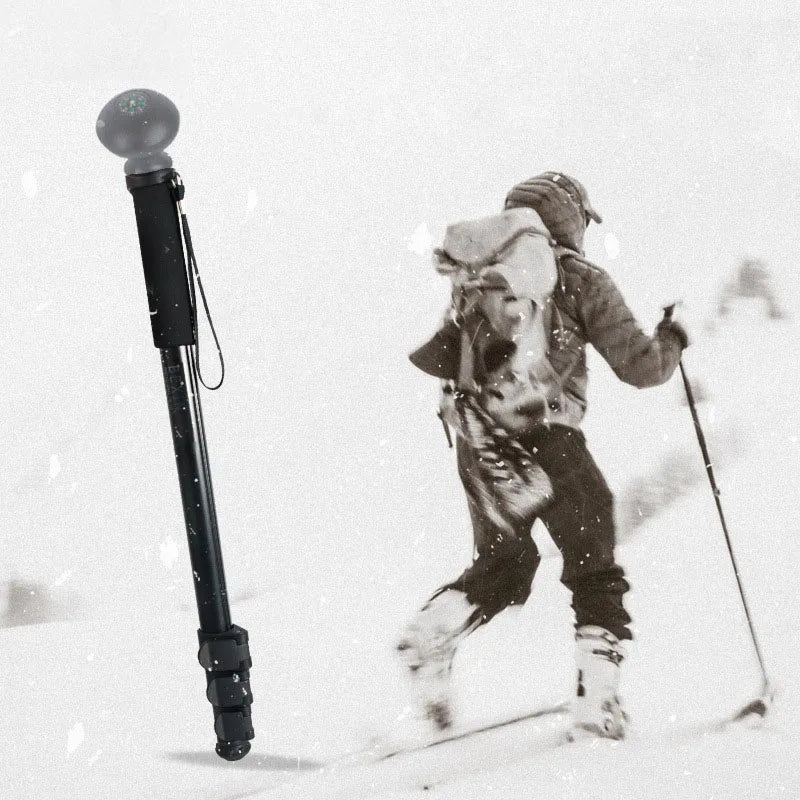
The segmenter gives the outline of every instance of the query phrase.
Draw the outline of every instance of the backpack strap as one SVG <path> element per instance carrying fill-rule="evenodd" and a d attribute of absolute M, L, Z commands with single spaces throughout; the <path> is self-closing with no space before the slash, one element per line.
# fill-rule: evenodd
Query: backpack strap
<path fill-rule="evenodd" d="M 597 271 L 601 269 L 598 265 L 589 260 L 583 253 L 563 246 L 558 246 L 553 249 L 560 269 L 561 259 L 568 257 L 579 262 L 593 270 Z"/>
<path fill-rule="evenodd" d="M 546 304 L 544 315 L 544 321 L 545 329 L 549 338 L 548 345 L 548 351 L 553 343 L 554 338 L 557 342 L 565 336 L 565 328 L 562 315 L 556 303 L 554 296 L 551 295 Z M 559 373 L 552 369 L 560 388 L 567 381 L 580 362 L 580 353 L 578 353 L 572 361 Z M 559 275 L 561 276 L 560 264 L 559 266 Z"/>
<path fill-rule="evenodd" d="M 461 326 L 461 340 L 458 376 L 456 383 L 458 389 L 462 391 L 470 391 L 474 389 L 474 356 L 471 345 L 470 337 L 465 326 Z"/>

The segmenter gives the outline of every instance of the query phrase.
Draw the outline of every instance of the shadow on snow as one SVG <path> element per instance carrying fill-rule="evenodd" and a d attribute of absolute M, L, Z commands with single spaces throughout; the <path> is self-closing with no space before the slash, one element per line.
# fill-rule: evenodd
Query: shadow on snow
<path fill-rule="evenodd" d="M 235 768 L 231 766 L 212 751 L 182 751 L 163 754 L 168 759 L 201 766 L 217 766 L 236 770 L 247 769 L 282 772 L 303 772 L 320 770 L 324 765 L 323 763 L 298 757 L 292 757 L 252 752 L 242 760 L 237 762 Z"/>

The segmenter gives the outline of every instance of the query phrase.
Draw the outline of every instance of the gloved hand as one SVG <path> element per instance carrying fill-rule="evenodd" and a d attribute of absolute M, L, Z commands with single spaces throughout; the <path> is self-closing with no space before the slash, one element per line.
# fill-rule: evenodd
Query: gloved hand
<path fill-rule="evenodd" d="M 657 333 L 668 330 L 674 334 L 679 339 L 682 349 L 687 348 L 690 342 L 685 326 L 676 317 L 675 311 L 679 303 L 674 303 L 664 307 L 664 315 L 656 329 Z"/>

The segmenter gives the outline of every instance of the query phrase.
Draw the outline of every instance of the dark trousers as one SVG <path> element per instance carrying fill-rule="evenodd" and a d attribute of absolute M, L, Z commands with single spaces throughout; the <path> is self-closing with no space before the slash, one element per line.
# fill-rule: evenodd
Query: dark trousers
<path fill-rule="evenodd" d="M 520 437 L 522 444 L 532 452 L 552 482 L 553 500 L 537 513 L 563 556 L 562 582 L 571 592 L 577 627 L 590 624 L 603 627 L 621 639 L 632 639 L 628 624 L 631 620 L 621 601 L 629 586 L 614 556 L 615 532 L 613 517 L 613 497 L 600 471 L 586 448 L 585 439 L 581 431 L 560 425 L 541 427 Z M 530 532 L 536 516 L 504 529 L 491 521 L 482 511 L 475 485 L 477 474 L 474 451 L 459 438 L 457 454 L 459 473 L 466 492 L 474 532 L 476 555 L 474 562 L 457 580 L 445 587 L 464 591 L 469 601 L 477 606 L 484 623 L 511 604 L 521 605 L 528 599 L 540 556 Z"/>

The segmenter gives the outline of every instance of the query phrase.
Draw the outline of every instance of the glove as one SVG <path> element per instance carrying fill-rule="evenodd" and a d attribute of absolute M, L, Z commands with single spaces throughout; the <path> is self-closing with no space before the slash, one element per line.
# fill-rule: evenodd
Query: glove
<path fill-rule="evenodd" d="M 689 337 L 684 326 L 675 317 L 675 309 L 677 304 L 673 303 L 674 304 L 664 307 L 664 315 L 656 329 L 657 335 L 665 331 L 669 331 L 677 337 L 683 349 L 687 348 L 690 342 Z"/>

